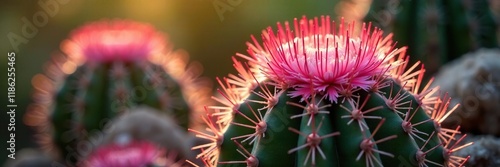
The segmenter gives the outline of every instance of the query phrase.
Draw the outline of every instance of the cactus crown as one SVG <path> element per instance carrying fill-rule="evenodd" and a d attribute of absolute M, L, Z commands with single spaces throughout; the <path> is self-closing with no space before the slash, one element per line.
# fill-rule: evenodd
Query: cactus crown
<path fill-rule="evenodd" d="M 295 20 L 294 25 L 296 30 L 292 33 L 287 22 L 284 30 L 278 22 L 278 31 L 275 35 L 271 28 L 268 28 L 263 38 L 266 51 L 255 52 L 254 56 L 259 60 L 265 60 L 268 66 L 262 66 L 262 71 L 267 77 L 275 82 L 281 82 L 293 86 L 292 97 L 300 97 L 305 100 L 310 97 L 311 93 L 318 92 L 324 92 L 330 101 L 337 101 L 339 95 L 343 92 L 349 92 L 357 88 L 367 89 L 376 82 L 372 76 L 378 75 L 387 70 L 390 64 L 386 62 L 405 49 L 397 49 L 391 50 L 391 45 L 390 41 L 382 39 L 382 32 L 376 28 L 372 33 L 370 25 L 361 33 L 360 38 L 352 38 L 353 34 L 352 27 L 344 27 L 343 22 L 338 29 L 323 17 L 321 20 L 316 19 L 309 21 L 302 19 L 301 21 Z"/>
<path fill-rule="evenodd" d="M 145 60 L 149 57 L 164 52 L 166 41 L 164 35 L 159 32 L 152 26 L 148 24 L 131 22 L 124 20 L 115 20 L 111 21 L 107 21 L 93 22 L 83 26 L 73 31 L 70 38 L 62 43 L 62 47 L 67 55 L 73 56 L 75 58 L 81 58 L 87 61 L 100 62 L 119 61 L 130 61 Z"/>
<path fill-rule="evenodd" d="M 459 166 L 469 159 L 450 155 L 455 151 L 470 144 L 460 146 L 456 145 L 466 136 L 458 138 L 459 130 L 443 128 L 439 125 L 452 111 L 448 111 L 449 97 L 434 97 L 439 88 L 420 87 L 425 69 L 418 63 L 409 67 L 405 48 L 395 48 L 390 35 L 383 37 L 381 31 L 370 24 L 364 24 L 360 36 L 353 35 L 353 24 L 344 24 L 342 20 L 338 27 L 327 15 L 309 20 L 305 17 L 293 21 L 293 31 L 289 23 L 285 21 L 284 28 L 279 22 L 276 34 L 270 27 L 262 32 L 262 45 L 252 36 L 253 43 L 247 43 L 249 55 L 236 54 L 248 62 L 242 62 L 233 57 L 234 65 L 239 74 L 226 77 L 218 80 L 221 87 L 219 91 L 221 96 L 213 97 L 222 106 L 211 106 L 206 109 L 208 117 L 204 119 L 210 128 L 205 132 L 192 130 L 197 136 L 213 142 L 192 148 L 204 150 L 198 157 L 203 159 L 210 166 L 238 165 L 245 166 L 395 166 L 399 165 L 414 166 Z"/>

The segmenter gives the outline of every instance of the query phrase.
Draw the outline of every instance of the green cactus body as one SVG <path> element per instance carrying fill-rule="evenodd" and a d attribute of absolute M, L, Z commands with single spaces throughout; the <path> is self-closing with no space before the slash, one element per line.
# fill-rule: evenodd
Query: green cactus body
<path fill-rule="evenodd" d="M 167 72 L 154 72 L 149 68 L 158 66 L 147 62 L 139 63 L 111 62 L 109 63 L 97 64 L 93 67 L 86 66 L 82 66 L 67 78 L 64 87 L 70 87 L 70 90 L 62 90 L 58 92 L 57 99 L 64 99 L 56 102 L 55 111 L 52 115 L 52 119 L 55 127 L 60 128 L 55 131 L 55 136 L 56 144 L 64 148 L 68 146 L 76 149 L 77 142 L 87 138 L 82 132 L 99 131 L 103 129 L 106 122 L 121 113 L 125 112 L 131 107 L 143 105 L 150 106 L 171 114 L 178 121 L 179 125 L 187 129 L 189 121 L 189 117 L 188 112 L 191 110 L 182 96 L 178 91 L 180 87 L 173 79 L 164 76 L 168 76 Z M 70 135 L 80 139 L 69 141 L 62 136 L 68 132 L 76 132 Z M 75 88 L 74 83 L 80 85 Z"/>
<path fill-rule="evenodd" d="M 210 108 L 217 110 L 210 115 L 216 119 L 220 129 L 211 129 L 211 133 L 196 132 L 200 136 L 211 136 L 212 144 L 194 148 L 199 149 L 209 147 L 200 156 L 208 162 L 208 166 L 385 166 L 461 166 L 468 158 L 455 157 L 449 156 L 457 146 L 453 144 L 458 130 L 441 128 L 440 123 L 447 117 L 449 101 L 445 96 L 441 99 L 432 95 L 438 90 L 420 87 L 425 70 L 416 68 L 419 64 L 407 68 L 408 58 L 405 54 L 405 48 L 395 49 L 390 38 L 382 38 L 382 33 L 379 29 L 372 30 L 370 25 L 364 27 L 359 37 L 351 37 L 352 25 L 332 25 L 328 16 L 309 20 L 305 18 L 294 21 L 294 31 L 290 30 L 288 22 L 283 28 L 279 22 L 277 35 L 269 28 L 263 34 L 263 47 L 256 42 L 249 44 L 250 56 L 238 55 L 248 60 L 247 73 L 242 73 L 244 66 L 235 65 L 240 73 L 239 78 L 228 78 L 221 82 L 223 97 L 216 100 L 227 105 L 226 107 L 215 106 Z M 246 91 L 234 85 L 247 85 Z M 235 59 L 235 64 L 241 64 Z"/>
<path fill-rule="evenodd" d="M 58 77 L 49 74 L 38 76 L 46 83 L 50 83 L 50 89 L 34 82 L 35 87 L 43 87 L 35 92 L 35 96 L 43 96 L 47 99 L 54 99 L 49 103 L 35 102 L 34 107 L 26 117 L 28 125 L 37 126 L 39 131 L 43 134 L 42 145 L 57 148 L 61 153 L 59 158 L 69 165 L 86 156 L 97 143 L 90 143 L 89 139 L 96 133 L 104 132 L 110 120 L 132 108 L 143 105 L 155 108 L 172 116 L 177 123 L 186 130 L 200 125 L 200 107 L 207 104 L 210 91 L 210 87 L 196 78 L 199 72 L 192 66 L 188 66 L 186 57 L 181 52 L 172 52 L 166 48 L 166 42 L 163 35 L 147 24 L 137 23 L 129 21 L 114 20 L 91 23 L 74 31 L 70 39 L 62 44 L 62 48 L 66 55 L 63 59 L 50 63 L 49 70 L 61 73 Z M 48 126 L 44 121 L 52 123 Z"/>
<path fill-rule="evenodd" d="M 455 59 L 468 52 L 481 48 L 494 48 L 498 47 L 498 40 L 496 36 L 491 34 L 496 34 L 497 25 L 493 18 L 492 12 L 489 7 L 487 0 L 471 0 L 459 1 L 437 0 L 414 1 L 408 0 L 400 1 L 394 0 L 374 0 L 365 20 L 372 22 L 379 27 L 395 33 L 394 38 L 398 43 L 399 46 L 408 46 L 408 53 L 411 55 L 410 62 L 422 61 L 426 64 L 428 69 L 432 73 L 436 72 L 441 65 Z"/>

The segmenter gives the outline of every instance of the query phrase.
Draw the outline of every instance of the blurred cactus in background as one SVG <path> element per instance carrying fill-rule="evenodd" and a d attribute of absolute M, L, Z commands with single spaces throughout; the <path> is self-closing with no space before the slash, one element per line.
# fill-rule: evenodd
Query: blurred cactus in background
<path fill-rule="evenodd" d="M 192 151 L 191 148 L 196 145 L 202 143 L 192 135 L 187 133 L 184 128 L 176 124 L 174 120 L 165 113 L 161 113 L 150 107 L 141 106 L 136 108 L 131 109 L 131 111 L 112 120 L 112 123 L 102 138 L 103 140 L 102 144 L 105 145 L 113 143 L 120 140 L 125 137 L 132 140 L 149 141 L 155 143 L 158 147 L 167 149 L 173 151 L 177 154 L 177 161 L 188 160 L 193 163 L 202 165 L 201 161 L 195 158 L 198 152 Z"/>
<path fill-rule="evenodd" d="M 470 155 L 470 159 L 466 162 L 465 166 L 470 167 L 496 167 L 500 166 L 500 138 L 496 138 L 492 136 L 488 135 L 469 135 L 463 142 L 467 142 L 474 141 L 474 144 L 471 146 L 460 150 L 454 153 L 454 155 L 459 156 L 465 156 Z"/>
<path fill-rule="evenodd" d="M 439 86 L 443 92 L 447 92 L 452 99 L 451 104 L 463 104 L 451 115 L 448 120 L 443 123 L 448 127 L 460 125 L 463 132 L 478 134 L 488 134 L 500 136 L 500 49 L 480 49 L 480 50 L 466 54 L 462 57 L 442 67 L 437 75 L 433 86 Z"/>
<path fill-rule="evenodd" d="M 471 144 L 458 145 L 466 136 L 458 138 L 459 128 L 448 129 L 440 126 L 453 110 L 447 110 L 451 100 L 446 96 L 440 98 L 434 95 L 438 90 L 422 83 L 425 70 L 419 63 L 410 66 L 405 47 L 395 49 L 391 34 L 383 38 L 383 31 L 368 24 L 363 24 L 360 35 L 353 35 L 354 24 L 332 23 L 329 16 L 309 20 L 304 17 L 291 23 L 277 24 L 277 32 L 270 27 L 262 32 L 262 45 L 252 35 L 252 42 L 247 43 L 249 55 L 236 54 L 247 61 L 243 62 L 233 57 L 234 66 L 239 74 L 230 74 L 227 78 L 219 79 L 221 96 L 213 98 L 224 105 L 207 107 L 208 115 L 204 120 L 210 128 L 206 131 L 191 130 L 198 137 L 212 141 L 192 148 L 203 151 L 198 156 L 210 166 L 247 166 L 251 167 L 282 166 L 462 166 L 469 157 L 455 157 L 452 153 Z"/>
<path fill-rule="evenodd" d="M 70 165 L 88 154 L 92 144 L 86 140 L 95 133 L 100 133 L 111 119 L 125 112 L 130 108 L 141 105 L 150 106 L 170 115 L 185 131 L 189 127 L 197 129 L 202 126 L 200 117 L 203 112 L 203 106 L 209 104 L 211 89 L 208 80 L 198 78 L 201 73 L 201 65 L 194 63 L 188 64 L 187 54 L 181 51 L 174 51 L 163 34 L 154 29 L 151 25 L 124 20 L 103 20 L 85 25 L 73 31 L 69 39 L 62 43 L 61 48 L 64 53 L 53 56 L 46 68 L 45 74 L 36 75 L 33 79 L 33 84 L 35 91 L 33 95 L 34 103 L 28 107 L 29 112 L 25 117 L 25 124 L 37 127 L 39 141 L 44 149 L 53 153 L 59 153 L 59 159 Z"/>
<path fill-rule="evenodd" d="M 495 35 L 498 30 L 498 26 L 490 7 L 488 0 L 455 0 L 451 1 L 445 0 L 373 0 L 370 10 L 364 20 L 369 21 L 388 32 L 394 32 L 394 38 L 398 43 L 399 46 L 408 46 L 408 52 L 411 57 L 409 62 L 423 61 L 426 67 L 431 74 L 435 73 L 441 65 L 457 58 L 466 53 L 481 48 L 491 48 L 498 47 L 498 37 Z"/>

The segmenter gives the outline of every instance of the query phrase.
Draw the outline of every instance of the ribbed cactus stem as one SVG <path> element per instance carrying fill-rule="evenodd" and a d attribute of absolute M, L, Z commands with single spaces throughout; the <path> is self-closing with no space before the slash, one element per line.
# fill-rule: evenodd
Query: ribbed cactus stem
<path fill-rule="evenodd" d="M 471 19 L 477 22 L 475 27 L 476 29 L 473 34 L 478 48 L 494 48 L 498 47 L 498 41 L 497 37 L 492 34 L 496 34 L 496 30 L 498 26 L 494 19 L 494 17 L 491 10 L 484 10 L 490 8 L 490 1 L 484 0 L 474 0 L 472 2 Z"/>
<path fill-rule="evenodd" d="M 408 51 L 409 55 L 411 55 L 410 62 L 416 62 L 419 60 L 425 62 L 431 73 L 436 72 L 441 65 L 455 59 L 468 52 L 481 48 L 493 48 L 498 47 L 498 38 L 495 36 L 497 27 L 487 0 L 466 0 L 460 1 L 438 0 L 430 0 L 416 1 L 406 0 L 402 1 L 390 0 L 374 0 L 365 20 L 371 22 L 387 31 L 394 32 L 394 39 L 398 42 L 398 46 L 409 46 Z"/>
<path fill-rule="evenodd" d="M 112 118 L 124 112 L 130 107 L 144 105 L 157 108 L 161 111 L 167 112 L 175 118 L 179 125 L 187 129 L 189 121 L 189 117 L 184 113 L 190 110 L 179 91 L 180 86 L 165 73 L 152 71 L 151 67 L 157 66 L 146 62 L 112 62 L 110 63 L 97 64 L 89 66 L 83 66 L 78 69 L 66 79 L 65 85 L 58 95 L 57 99 L 61 99 L 56 106 L 52 118 L 56 128 L 55 135 L 59 145 L 63 148 L 70 147 L 76 147 L 77 141 L 87 139 L 78 132 L 84 130 L 88 132 L 101 130 L 107 122 L 102 122 Z M 69 134 L 80 140 L 67 141 L 63 136 L 67 135 L 67 132 L 74 132 Z M 70 119 L 75 121 L 71 124 L 68 124 Z M 68 155 L 72 150 L 65 150 Z M 145 85 L 155 89 L 148 89 Z M 65 88 L 74 89 L 66 91 Z"/>

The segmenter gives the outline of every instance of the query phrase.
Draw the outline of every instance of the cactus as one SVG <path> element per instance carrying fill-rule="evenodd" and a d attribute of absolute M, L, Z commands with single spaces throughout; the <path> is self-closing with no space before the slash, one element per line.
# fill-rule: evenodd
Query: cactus
<path fill-rule="evenodd" d="M 196 128 L 202 123 L 199 114 L 203 113 L 203 105 L 209 105 L 211 89 L 206 81 L 198 77 L 201 71 L 198 64 L 187 64 L 188 58 L 182 51 L 172 51 L 172 46 L 168 44 L 164 35 L 154 29 L 151 25 L 124 20 L 103 20 L 85 25 L 78 29 L 73 31 L 69 39 L 64 41 L 61 45 L 64 55 L 60 54 L 54 56 L 47 66 L 46 73 L 37 75 L 32 79 L 35 90 L 33 97 L 35 102 L 29 108 L 29 112 L 25 117 L 25 124 L 37 127 L 40 144 L 49 151 L 61 152 L 60 158 L 70 165 L 89 153 L 86 140 L 95 133 L 100 134 L 109 120 L 135 106 L 144 105 L 155 108 L 172 116 L 186 131 L 188 127 Z"/>
<path fill-rule="evenodd" d="M 441 90 L 447 91 L 452 99 L 451 104 L 462 104 L 447 120 L 443 122 L 443 126 L 451 127 L 458 125 L 462 126 L 460 131 L 475 134 L 488 134 L 500 136 L 500 112 L 497 111 L 500 107 L 500 82 L 500 49 L 481 49 L 474 52 L 468 53 L 464 55 L 460 58 L 449 63 L 442 67 L 436 76 L 434 82 L 431 86 L 439 86 Z M 467 69 L 465 72 L 463 69 Z"/>
<path fill-rule="evenodd" d="M 124 136 L 126 136 L 132 140 L 150 141 L 154 143 L 159 147 L 167 149 L 176 153 L 179 160 L 183 159 L 188 160 L 192 163 L 202 165 L 201 161 L 195 158 L 199 152 L 191 150 L 191 147 L 200 143 L 199 140 L 187 132 L 181 127 L 175 123 L 175 121 L 164 113 L 159 112 L 150 107 L 141 106 L 129 110 L 133 110 L 113 119 L 111 125 L 106 130 L 103 142 L 104 145 L 115 142 Z"/>
<path fill-rule="evenodd" d="M 377 26 L 389 32 L 394 32 L 394 38 L 400 46 L 408 46 L 408 53 L 411 55 L 410 62 L 415 62 L 421 59 L 427 66 L 428 71 L 432 73 L 436 72 L 441 65 L 453 60 L 466 53 L 481 48 L 493 48 L 498 47 L 498 40 L 496 35 L 497 25 L 488 4 L 488 0 L 460 0 L 456 1 L 440 0 L 425 0 L 421 1 L 403 0 L 374 0 L 365 20 L 373 22 Z"/>
<path fill-rule="evenodd" d="M 382 31 L 367 24 L 363 24 L 360 36 L 353 36 L 353 24 L 344 24 L 343 19 L 338 26 L 327 16 L 308 20 L 305 16 L 301 19 L 295 19 L 293 23 L 278 23 L 276 32 L 270 27 L 262 32 L 262 45 L 252 36 L 253 43 L 247 43 L 249 55 L 236 54 L 247 61 L 243 62 L 237 58 L 233 58 L 234 65 L 239 74 L 218 79 L 220 96 L 212 97 L 223 105 L 206 107 L 207 115 L 204 119 L 209 128 L 207 131 L 190 130 L 198 136 L 211 141 L 211 143 L 192 147 L 204 151 L 197 156 L 212 166 L 224 166 L 228 165 L 256 167 L 277 166 L 461 166 L 468 158 L 450 155 L 456 151 L 471 144 L 457 145 L 465 136 L 457 138 L 458 130 L 444 128 L 439 125 L 452 111 L 448 111 L 449 98 L 433 96 L 437 89 L 430 89 L 428 84 L 422 89 L 422 80 L 425 69 L 419 63 L 409 66 L 405 48 L 395 48 L 391 35 L 384 37 Z"/>
<path fill-rule="evenodd" d="M 462 142 L 474 141 L 474 145 L 458 151 L 453 154 L 458 156 L 469 155 L 470 158 L 465 165 L 469 167 L 484 167 L 489 166 L 491 167 L 496 166 L 500 166 L 500 148 L 500 138 L 489 135 L 470 135 Z"/>

